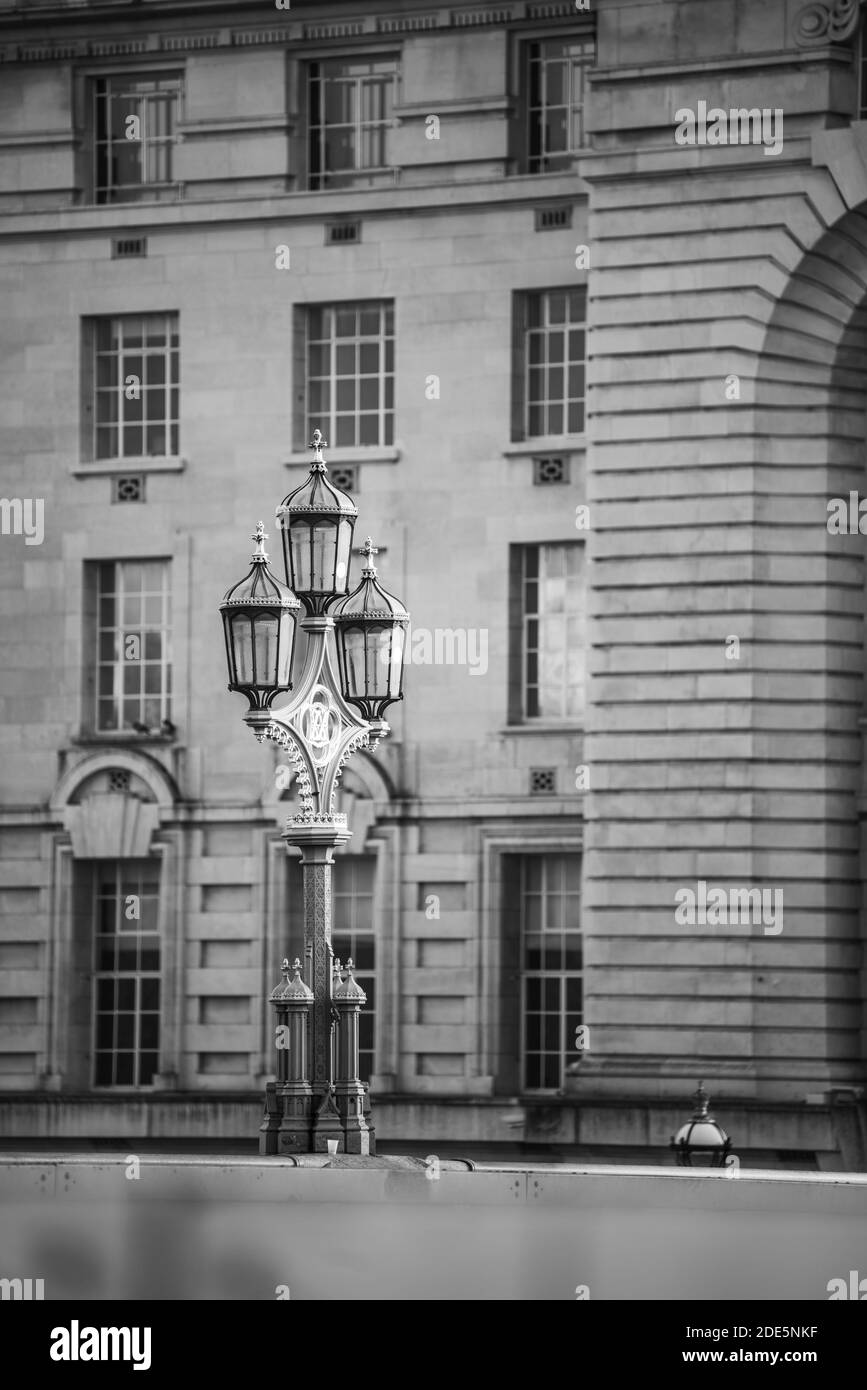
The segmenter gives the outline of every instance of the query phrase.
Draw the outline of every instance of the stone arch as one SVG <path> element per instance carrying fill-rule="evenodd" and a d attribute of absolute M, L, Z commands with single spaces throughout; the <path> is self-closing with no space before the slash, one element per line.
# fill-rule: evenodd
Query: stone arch
<path fill-rule="evenodd" d="M 123 749 L 105 749 L 87 756 L 61 777 L 51 799 L 51 809 L 61 822 L 70 838 L 74 858 L 142 859 L 149 856 L 153 847 L 153 837 L 159 826 L 161 815 L 171 809 L 178 797 L 174 782 L 159 764 L 142 754 Z M 100 774 L 119 770 L 130 772 L 144 792 L 100 786 Z"/>
<path fill-rule="evenodd" d="M 129 771 L 147 785 L 161 811 L 171 809 L 180 798 L 178 790 L 174 780 L 159 763 L 143 754 L 131 750 L 118 748 L 108 748 L 88 755 L 81 761 L 65 771 L 58 781 L 50 800 L 50 809 L 56 813 L 60 813 L 71 804 L 86 782 L 101 772 L 108 772 L 118 769 Z"/>
<path fill-rule="evenodd" d="M 867 642 L 865 636 L 867 549 L 863 536 L 828 532 L 830 499 L 867 494 L 867 145 L 853 127 L 815 137 L 812 163 L 826 166 L 836 187 L 812 183 L 811 236 L 800 229 L 802 253 L 773 306 L 757 360 L 754 415 L 755 452 L 753 573 L 755 595 L 753 689 L 755 705 L 753 748 L 756 820 L 763 821 L 764 850 L 754 850 L 754 864 L 766 881 L 786 879 L 786 931 L 816 943 L 800 948 L 815 972 L 815 993 L 798 1001 L 802 1020 L 816 1028 L 815 1076 L 851 1082 L 861 1076 L 867 1055 L 864 884 L 867 877 L 867 808 L 864 749 Z M 841 972 L 861 968 L 861 1002 L 841 999 Z M 861 942 L 860 966 L 852 951 Z"/>

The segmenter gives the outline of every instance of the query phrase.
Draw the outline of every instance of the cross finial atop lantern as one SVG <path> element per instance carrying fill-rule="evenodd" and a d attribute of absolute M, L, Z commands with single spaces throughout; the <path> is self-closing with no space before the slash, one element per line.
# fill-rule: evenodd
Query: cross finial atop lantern
<path fill-rule="evenodd" d="M 250 537 L 256 544 L 257 548 L 252 557 L 252 561 L 267 564 L 269 558 L 264 548 L 265 542 L 268 538 L 264 530 L 264 524 L 261 520 L 257 522 L 255 533 Z"/>
<path fill-rule="evenodd" d="M 308 446 L 314 450 L 314 457 L 313 462 L 314 466 L 318 464 L 324 464 L 324 459 L 322 455 L 322 451 L 323 447 L 328 447 L 328 442 L 324 438 L 318 427 L 313 432 L 312 440 Z"/>
<path fill-rule="evenodd" d="M 694 1099 L 696 1103 L 696 1109 L 694 1118 L 705 1118 L 708 1114 L 709 1100 L 709 1096 L 704 1087 L 703 1081 L 699 1081 L 698 1088 L 694 1094 Z"/>
<path fill-rule="evenodd" d="M 377 572 L 373 557 L 379 553 L 378 548 L 374 547 L 371 537 L 367 537 L 364 545 L 362 548 L 362 552 L 365 557 L 365 563 L 363 571 L 365 575 L 370 574 L 375 577 Z"/>

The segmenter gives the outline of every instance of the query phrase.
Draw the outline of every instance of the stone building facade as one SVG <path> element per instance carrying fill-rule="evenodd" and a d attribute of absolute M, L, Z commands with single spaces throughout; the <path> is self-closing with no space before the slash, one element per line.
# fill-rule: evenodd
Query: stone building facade
<path fill-rule="evenodd" d="M 381 1143 L 660 1161 L 701 1077 L 746 1163 L 864 1166 L 865 990 L 863 880 L 864 541 L 828 530 L 827 501 L 864 487 L 867 126 L 860 121 L 860 15 L 846 4 L 529 0 L 291 4 L 149 0 L 140 5 L 0 4 L 0 280 L 3 296 L 0 891 L 0 1126 L 9 1137 L 189 1139 L 253 1136 L 274 1058 L 266 998 L 299 931 L 298 875 L 279 835 L 294 793 L 276 754 L 254 743 L 228 694 L 216 604 L 245 567 L 252 527 L 274 507 L 304 476 L 312 427 L 322 426 L 331 475 L 351 492 L 380 551 L 380 577 L 412 612 L 411 659 L 388 741 L 348 765 L 340 795 L 354 835 L 336 866 L 335 950 L 354 955 L 373 1006 L 362 1042 Z"/>

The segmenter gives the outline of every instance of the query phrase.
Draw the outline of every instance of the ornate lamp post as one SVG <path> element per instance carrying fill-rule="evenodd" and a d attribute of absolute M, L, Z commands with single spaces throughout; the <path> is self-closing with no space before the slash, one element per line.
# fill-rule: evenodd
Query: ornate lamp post
<path fill-rule="evenodd" d="M 299 785 L 301 812 L 287 821 L 284 839 L 301 850 L 305 925 L 305 966 L 308 989 L 297 961 L 292 982 L 285 962 L 283 983 L 272 992 L 278 1052 L 289 1048 L 290 1059 L 281 1058 L 276 1082 L 268 1084 L 260 1152 L 325 1152 L 336 1139 L 338 1151 L 366 1154 L 376 1152 L 366 1084 L 359 1082 L 357 1012 L 365 1000 L 350 971 L 335 978 L 331 939 L 333 850 L 351 839 L 345 816 L 333 811 L 337 784 L 346 760 L 360 747 L 373 751 L 390 730 L 382 715 L 390 704 L 402 698 L 403 650 L 409 615 L 400 603 L 378 586 L 369 538 L 361 585 L 348 595 L 352 535 L 357 513 L 351 499 L 328 481 L 321 432 L 316 429 L 311 446 L 315 452 L 308 479 L 276 509 L 283 540 L 286 586 L 268 572 L 260 524 L 254 567 L 258 580 L 257 594 L 269 590 L 269 635 L 276 617 L 278 637 L 261 649 L 269 658 L 248 659 L 249 645 L 261 650 L 235 614 L 249 610 L 252 575 L 228 593 L 222 607 L 231 689 L 246 692 L 251 707 L 243 717 L 259 741 L 272 740 L 288 753 Z M 290 683 L 293 643 L 284 648 L 281 624 L 303 603 L 307 615 L 299 623 L 308 640 L 304 667 L 295 687 Z M 339 680 L 334 670 L 335 620 L 339 625 Z M 295 689 L 290 702 L 273 710 L 276 694 Z M 309 1040 L 309 1077 L 302 1055 Z M 335 1024 L 341 1029 L 336 1048 L 332 1046 Z M 340 609 L 332 618 L 327 611 L 337 603 Z"/>

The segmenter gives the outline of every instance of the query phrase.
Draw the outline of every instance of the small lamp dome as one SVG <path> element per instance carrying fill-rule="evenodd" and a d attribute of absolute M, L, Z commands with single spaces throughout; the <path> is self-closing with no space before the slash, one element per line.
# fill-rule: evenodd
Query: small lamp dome
<path fill-rule="evenodd" d="M 282 984 L 274 989 L 270 997 L 272 1001 L 292 1001 L 309 1003 L 313 1001 L 314 997 L 313 993 L 301 978 L 301 963 L 297 956 L 292 967 L 293 973 L 291 980 L 289 976 L 289 959 L 284 958 L 281 971 L 283 978 Z"/>
<path fill-rule="evenodd" d="M 676 1163 L 680 1166 L 703 1167 L 723 1167 L 731 1148 L 731 1141 L 723 1129 L 708 1112 L 709 1097 L 701 1082 L 695 1094 L 696 1108 L 691 1119 L 681 1127 L 671 1141 L 671 1147 L 676 1151 Z"/>
<path fill-rule="evenodd" d="M 346 975 L 335 988 L 333 994 L 333 999 L 360 1004 L 365 1004 L 367 996 L 354 977 L 354 964 L 351 956 L 346 963 Z"/>

